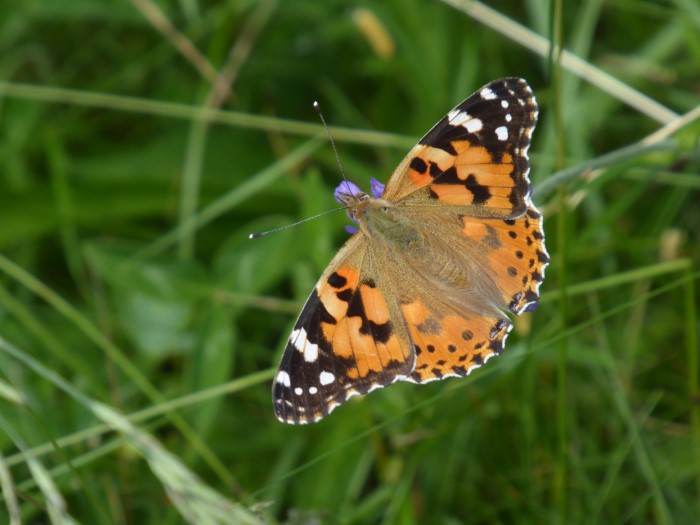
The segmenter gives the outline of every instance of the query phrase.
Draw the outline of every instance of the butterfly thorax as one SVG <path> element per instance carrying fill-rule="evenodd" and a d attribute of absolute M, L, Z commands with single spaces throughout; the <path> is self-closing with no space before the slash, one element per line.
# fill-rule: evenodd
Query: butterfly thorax
<path fill-rule="evenodd" d="M 373 198 L 364 193 L 340 193 L 340 199 L 347 208 L 347 214 L 354 221 L 359 223 L 360 229 L 367 238 L 377 242 L 389 249 L 398 250 L 402 252 L 410 252 L 418 248 L 417 244 L 421 242 L 421 237 L 415 227 L 415 222 L 393 203 L 387 200 L 379 198 Z"/>
<path fill-rule="evenodd" d="M 355 219 L 359 222 L 362 232 L 370 238 L 385 245 L 390 248 L 405 250 L 409 249 L 420 239 L 415 227 L 415 221 L 411 221 L 401 209 L 394 204 L 386 200 L 377 198 L 368 198 L 358 205 Z"/>
<path fill-rule="evenodd" d="M 446 246 L 441 243 L 429 241 L 436 236 L 422 229 L 416 227 L 417 223 L 405 208 L 383 199 L 368 198 L 358 206 L 356 218 L 359 222 L 361 231 L 398 264 L 400 259 L 405 259 L 413 268 L 421 268 L 426 277 L 432 276 L 454 286 L 463 287 L 469 285 L 464 266 L 455 263 L 455 258 L 451 252 L 446 250 Z"/>

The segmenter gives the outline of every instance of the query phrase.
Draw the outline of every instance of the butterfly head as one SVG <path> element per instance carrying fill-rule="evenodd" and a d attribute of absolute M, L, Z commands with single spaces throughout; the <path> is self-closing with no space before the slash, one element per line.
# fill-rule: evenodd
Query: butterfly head
<path fill-rule="evenodd" d="M 347 215 L 353 222 L 358 223 L 366 208 L 372 198 L 377 199 L 381 197 L 384 191 L 385 185 L 372 177 L 370 181 L 371 195 L 364 192 L 355 184 L 349 181 L 345 180 L 338 185 L 334 192 L 334 196 L 335 200 L 346 207 Z M 359 228 L 347 225 L 345 229 L 348 233 L 353 234 L 357 232 Z"/>

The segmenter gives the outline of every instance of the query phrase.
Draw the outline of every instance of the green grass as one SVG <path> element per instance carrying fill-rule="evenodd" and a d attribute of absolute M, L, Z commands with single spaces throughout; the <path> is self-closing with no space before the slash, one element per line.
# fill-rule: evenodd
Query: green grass
<path fill-rule="evenodd" d="M 686 524 L 700 522 L 700 398 L 698 352 L 698 279 L 700 275 L 700 7 L 690 1 L 493 2 L 393 0 L 379 3 L 238 1 L 223 2 L 77 1 L 34 0 L 0 5 L 0 516 L 0 523 L 189 523 Z M 504 354 L 467 377 L 421 386 L 401 383 L 348 403 L 316 426 L 295 428 L 279 424 L 271 411 L 270 384 L 281 350 L 303 301 L 345 237 L 342 212 L 251 242 L 247 234 L 281 226 L 335 207 L 331 192 L 341 177 L 311 102 L 319 99 L 349 178 L 366 187 L 371 176 L 385 181 L 416 139 L 458 102 L 487 81 L 504 76 L 523 76 L 532 84 L 542 109 L 530 152 L 536 200 L 546 219 L 547 247 L 552 256 L 538 312 L 518 318 Z M 548 53 L 550 42 L 561 41 L 563 52 Z"/>

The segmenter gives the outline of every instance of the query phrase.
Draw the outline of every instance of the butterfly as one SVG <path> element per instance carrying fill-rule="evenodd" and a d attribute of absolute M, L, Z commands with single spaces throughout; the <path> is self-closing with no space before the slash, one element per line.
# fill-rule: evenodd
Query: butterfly
<path fill-rule="evenodd" d="M 542 217 L 531 201 L 528 150 L 539 111 L 533 92 L 524 78 L 504 78 L 487 84 L 448 113 L 418 143 L 401 162 L 385 186 L 373 179 L 371 196 L 345 180 L 335 190 L 336 199 L 345 205 L 350 218 L 357 223 L 352 235 L 329 264 L 308 299 L 292 331 L 274 379 L 272 392 L 275 414 L 283 423 L 302 424 L 317 422 L 353 395 L 362 395 L 400 380 L 419 383 L 467 374 L 501 352 L 512 324 L 506 312 L 517 314 L 537 308 L 539 290 L 549 258 L 544 243 Z"/>

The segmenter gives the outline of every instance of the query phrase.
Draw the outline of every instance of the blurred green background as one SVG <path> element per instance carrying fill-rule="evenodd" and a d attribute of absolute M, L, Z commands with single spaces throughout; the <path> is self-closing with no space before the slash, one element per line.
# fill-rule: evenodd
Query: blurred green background
<path fill-rule="evenodd" d="M 0 5 L 0 489 L 0 523 L 185 523 L 688 524 L 700 522 L 700 394 L 698 388 L 697 286 L 700 255 L 700 111 L 700 4 L 690 0 L 624 0 L 571 2 L 347 1 L 5 0 Z M 336 207 L 331 193 L 341 177 L 311 102 L 319 100 L 350 179 L 367 188 L 369 176 L 385 181 L 413 143 L 452 107 L 491 79 L 521 75 L 531 83 L 542 109 L 530 152 L 536 203 L 543 213 L 551 258 L 539 311 L 519 317 L 504 354 L 467 377 L 421 386 L 402 383 L 350 402 L 315 426 L 294 428 L 276 422 L 270 400 L 271 378 L 296 315 L 326 264 L 346 237 L 342 212 L 251 242 L 246 236 Z M 550 43 L 560 41 L 568 53 L 548 53 Z"/>

